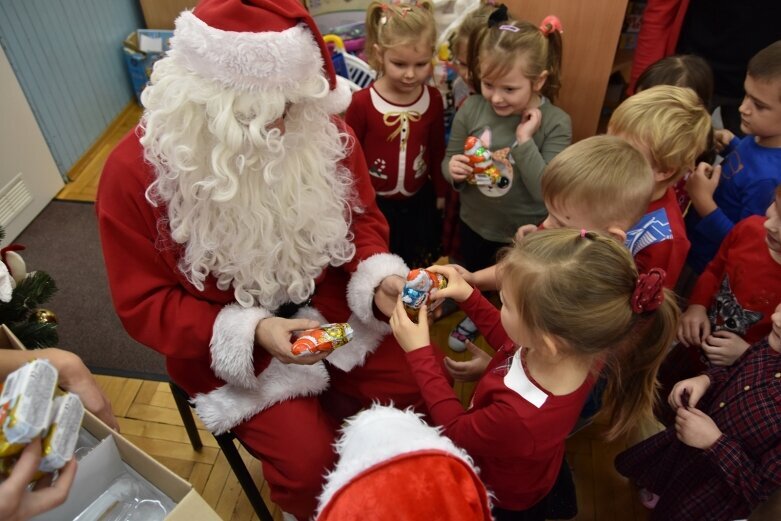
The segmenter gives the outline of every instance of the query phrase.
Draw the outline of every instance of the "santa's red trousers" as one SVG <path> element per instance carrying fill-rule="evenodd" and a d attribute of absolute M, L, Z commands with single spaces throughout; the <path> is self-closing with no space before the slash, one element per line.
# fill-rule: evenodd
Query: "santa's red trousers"
<path fill-rule="evenodd" d="M 425 412 L 419 389 L 409 369 L 404 352 L 392 337 L 388 335 L 363 366 L 346 373 L 328 365 L 331 382 L 328 390 L 321 396 L 291 399 L 275 405 L 257 414 L 232 430 L 250 452 L 261 461 L 264 477 L 270 486 L 271 500 L 284 511 L 294 515 L 300 520 L 307 520 L 314 514 L 326 472 L 334 466 L 336 456 L 332 446 L 342 420 L 376 401 L 385 404 L 393 403 L 401 409 L 412 405 L 421 412 Z"/>

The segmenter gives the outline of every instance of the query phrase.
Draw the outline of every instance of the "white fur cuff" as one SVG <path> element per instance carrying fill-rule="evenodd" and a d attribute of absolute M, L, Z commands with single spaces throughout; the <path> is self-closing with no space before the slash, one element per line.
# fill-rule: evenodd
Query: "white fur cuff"
<path fill-rule="evenodd" d="M 374 292 L 384 278 L 391 275 L 397 275 L 405 279 L 410 270 L 399 256 L 388 253 L 380 253 L 363 260 L 352 275 L 347 291 L 348 305 L 356 318 L 375 331 L 385 334 L 390 333 L 389 324 L 378 320 L 374 317 L 373 310 Z"/>
<path fill-rule="evenodd" d="M 211 367 L 216 376 L 228 383 L 241 387 L 251 387 L 256 385 L 256 377 L 253 363 L 255 339 L 255 332 L 259 321 L 272 315 L 269 311 L 258 307 L 245 308 L 235 304 L 223 307 L 218 315 L 213 327 L 212 338 L 210 343 L 211 359 Z"/>
<path fill-rule="evenodd" d="M 225 432 L 271 406 L 289 399 L 317 395 L 325 390 L 329 383 L 329 376 L 324 364 L 320 362 L 310 365 L 284 364 L 273 358 L 271 363 L 256 379 L 255 384 L 251 387 L 240 387 L 229 384 L 208 393 L 196 395 L 193 401 L 198 415 L 209 430 L 217 435 Z"/>

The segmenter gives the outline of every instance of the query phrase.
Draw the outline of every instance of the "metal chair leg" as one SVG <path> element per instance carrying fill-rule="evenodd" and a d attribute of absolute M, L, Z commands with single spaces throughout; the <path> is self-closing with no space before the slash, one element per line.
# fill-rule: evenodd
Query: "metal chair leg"
<path fill-rule="evenodd" d="M 173 396 L 191 444 L 195 451 L 200 451 L 203 447 L 198 430 L 196 426 L 192 411 L 189 402 L 189 397 L 183 389 L 173 382 L 168 382 Z"/>
<path fill-rule="evenodd" d="M 214 435 L 220 448 L 223 452 L 232 470 L 236 476 L 253 509 L 261 521 L 273 521 L 273 518 L 250 474 L 234 442 L 236 438 L 233 432 L 229 431 L 220 435 Z M 173 382 L 169 382 L 170 388 L 192 446 L 194 450 L 200 451 L 203 447 L 198 430 L 195 423 L 188 395 L 183 389 Z"/>
<path fill-rule="evenodd" d="M 231 431 L 220 435 L 214 435 L 238 481 L 248 498 L 255 512 L 262 521 L 273 521 L 273 518 L 266 505 L 245 464 L 234 442 L 235 436 Z"/>

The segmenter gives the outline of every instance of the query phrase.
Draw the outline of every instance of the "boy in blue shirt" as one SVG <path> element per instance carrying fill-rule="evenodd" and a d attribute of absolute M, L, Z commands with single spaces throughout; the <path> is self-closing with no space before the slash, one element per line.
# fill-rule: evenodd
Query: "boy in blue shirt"
<path fill-rule="evenodd" d="M 727 130 L 716 131 L 717 142 L 724 149 L 721 153 L 725 158 L 721 165 L 713 168 L 706 164 L 699 165 L 689 178 L 687 186 L 694 211 L 689 211 L 686 217 L 687 233 L 692 244 L 687 263 L 696 273 L 701 273 L 707 264 L 715 255 L 723 239 L 737 222 L 751 215 L 762 215 L 771 202 L 774 187 L 781 183 L 781 41 L 777 41 L 758 53 L 750 60 L 744 85 L 746 94 L 739 110 L 741 117 L 741 129 L 747 136 L 741 139 Z"/>

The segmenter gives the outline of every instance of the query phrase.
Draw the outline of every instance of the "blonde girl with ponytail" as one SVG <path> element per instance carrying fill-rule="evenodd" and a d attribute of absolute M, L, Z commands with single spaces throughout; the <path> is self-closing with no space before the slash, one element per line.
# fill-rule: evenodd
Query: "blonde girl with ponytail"
<path fill-rule="evenodd" d="M 581 410 L 599 374 L 606 380 L 600 424 L 606 425 L 605 437 L 612 440 L 625 435 L 641 418 L 650 418 L 656 394 L 656 373 L 668 347 L 674 339 L 679 312 L 673 294 L 664 288 L 664 271 L 658 270 L 639 276 L 629 251 L 611 237 L 583 230 L 559 229 L 532 233 L 507 250 L 499 265 L 501 311 L 495 309 L 478 291 L 469 286 L 452 266 L 434 266 L 428 269 L 448 277 L 448 286 L 436 294 L 435 299 L 454 298 L 497 352 L 476 387 L 470 408 L 465 411 L 451 387 L 430 341 L 426 313 L 421 311 L 418 325 L 408 319 L 400 303 L 391 318 L 393 332 L 404 351 L 434 422 L 444 428 L 444 433 L 474 458 L 483 480 L 496 497 L 495 519 L 546 519 L 547 500 L 561 471 L 565 472 L 565 439 L 577 422 Z"/>
<path fill-rule="evenodd" d="M 379 207 L 387 219 L 390 229 L 390 251 L 401 256 L 410 267 L 420 267 L 435 262 L 441 254 L 441 216 L 447 185 L 441 173 L 441 162 L 444 155 L 444 103 L 438 90 L 426 83 L 432 73 L 432 63 L 435 51 L 436 31 L 432 4 L 427 1 L 405 2 L 375 2 L 369 5 L 366 16 L 366 50 L 369 63 L 378 73 L 378 79 L 368 87 L 354 93 L 345 118 L 354 131 L 365 155 Z"/>

